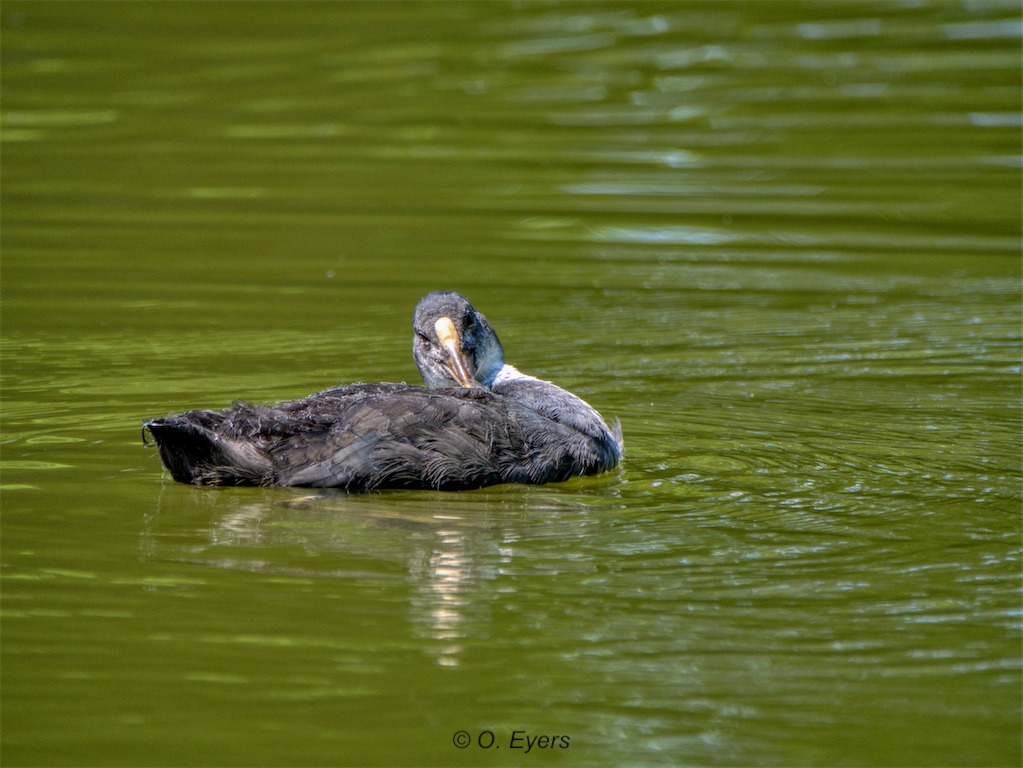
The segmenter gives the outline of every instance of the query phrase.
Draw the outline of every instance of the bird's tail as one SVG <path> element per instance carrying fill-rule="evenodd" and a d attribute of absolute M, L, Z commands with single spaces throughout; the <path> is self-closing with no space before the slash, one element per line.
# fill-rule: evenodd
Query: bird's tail
<path fill-rule="evenodd" d="M 256 447 L 248 443 L 223 438 L 214 431 L 190 418 L 188 413 L 149 420 L 143 424 L 143 443 L 147 432 L 151 435 L 157 446 L 163 463 L 175 481 L 195 485 L 266 485 L 272 483 L 273 469 L 269 458 Z"/>

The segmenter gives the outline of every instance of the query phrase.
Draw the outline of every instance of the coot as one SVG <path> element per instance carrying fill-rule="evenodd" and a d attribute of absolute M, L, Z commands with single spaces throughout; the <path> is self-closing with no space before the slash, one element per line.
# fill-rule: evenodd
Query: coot
<path fill-rule="evenodd" d="M 553 384 L 524 374 L 505 362 L 502 345 L 490 323 L 461 294 L 438 290 L 421 299 L 414 312 L 413 355 L 427 388 L 394 383 L 352 384 L 269 407 L 240 402 L 225 410 L 196 410 L 146 421 L 144 427 L 156 442 L 162 461 L 176 481 L 198 485 L 309 486 L 362 491 L 387 488 L 465 490 L 505 483 L 544 484 L 607 471 L 619 462 L 623 448 L 619 424 L 611 428 L 587 402 Z"/>

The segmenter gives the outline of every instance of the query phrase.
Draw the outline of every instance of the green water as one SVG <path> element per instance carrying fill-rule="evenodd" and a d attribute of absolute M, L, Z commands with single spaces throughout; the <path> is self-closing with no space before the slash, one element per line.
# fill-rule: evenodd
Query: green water
<path fill-rule="evenodd" d="M 2 439 L 0 757 L 4 765 L 1019 765 L 1021 760 L 1021 160 L 1021 22 L 1018 3 L 48 3 L 8 1 L 1 6 Z M 409 319 L 416 300 L 436 287 L 463 291 L 497 327 L 511 364 L 570 388 L 624 426 L 626 460 L 608 475 L 544 488 L 505 486 L 466 494 L 386 493 L 355 497 L 279 489 L 198 490 L 172 483 L 139 433 L 143 419 L 186 408 L 282 400 L 348 381 L 415 380 Z"/>

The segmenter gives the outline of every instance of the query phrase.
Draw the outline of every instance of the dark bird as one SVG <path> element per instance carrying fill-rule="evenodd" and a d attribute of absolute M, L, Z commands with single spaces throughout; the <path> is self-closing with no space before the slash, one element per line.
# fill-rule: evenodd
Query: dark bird
<path fill-rule="evenodd" d="M 414 312 L 413 355 L 427 388 L 394 383 L 352 384 L 270 407 L 238 402 L 228 410 L 197 410 L 147 421 L 144 425 L 155 441 L 163 462 L 176 482 L 203 485 L 312 486 L 361 491 L 386 488 L 464 490 L 504 483 L 544 484 L 602 472 L 618 464 L 622 451 L 621 427 L 610 428 L 597 411 L 581 399 L 551 383 L 524 374 L 504 362 L 503 348 L 491 324 L 461 294 L 438 290 L 421 299 Z"/>

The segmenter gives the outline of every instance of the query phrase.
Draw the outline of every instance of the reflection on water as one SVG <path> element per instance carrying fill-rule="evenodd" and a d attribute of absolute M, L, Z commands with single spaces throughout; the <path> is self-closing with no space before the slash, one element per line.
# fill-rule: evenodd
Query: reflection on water
<path fill-rule="evenodd" d="M 440 533 L 439 548 L 428 555 L 424 561 L 414 562 L 410 576 L 418 588 L 418 600 L 412 601 L 413 616 L 429 616 L 426 636 L 444 644 L 436 650 L 439 663 L 446 666 L 457 666 L 463 646 L 458 643 L 463 634 L 464 611 L 471 606 L 468 596 L 464 594 L 466 583 L 471 576 L 467 571 L 467 563 L 463 553 L 465 543 L 462 536 L 456 532 L 446 531 Z"/>
<path fill-rule="evenodd" d="M 1019 2 L 905 3 L 285 4 L 70 4 L 6 1 L 0 11 L 3 34 L 2 334 L 3 757 L 13 764 L 427 764 L 523 762 L 514 750 L 454 749 L 455 730 L 572 734 L 565 760 L 581 764 L 1019 764 L 1019 706 L 1021 83 Z M 162 477 L 158 456 L 140 446 L 140 422 L 168 411 L 295 398 L 344 381 L 418 380 L 410 355 L 410 314 L 418 298 L 437 287 L 463 291 L 495 323 L 512 364 L 575 391 L 625 427 L 625 463 L 602 477 L 546 488 L 501 487 L 470 494 L 311 495 L 293 490 L 183 488 Z"/>
<path fill-rule="evenodd" d="M 541 527 L 549 530 L 554 526 L 577 537 L 591 524 L 579 520 L 558 522 L 561 515 L 588 511 L 587 503 L 554 498 L 536 500 L 529 509 L 543 517 L 505 519 L 510 505 L 475 493 L 465 500 L 451 498 L 452 494 L 426 494 L 426 501 L 413 494 L 354 497 L 329 492 L 325 494 L 268 499 L 258 504 L 243 502 L 232 504 L 196 539 L 194 531 L 183 540 L 163 529 L 174 528 L 174 502 L 170 509 L 159 508 L 147 518 L 140 543 L 143 558 L 252 572 L 278 577 L 405 581 L 410 585 L 409 614 L 414 636 L 424 639 L 423 649 L 442 666 L 458 666 L 465 637 L 488 637 L 493 582 L 509 572 L 520 539 Z M 386 571 L 335 567 L 347 556 L 358 558 L 371 554 L 372 559 L 386 564 Z M 290 550 L 331 556 L 300 564 L 279 555 Z M 553 576 L 565 569 L 552 561 L 548 573 Z M 516 498 L 511 509 L 521 506 Z"/>

